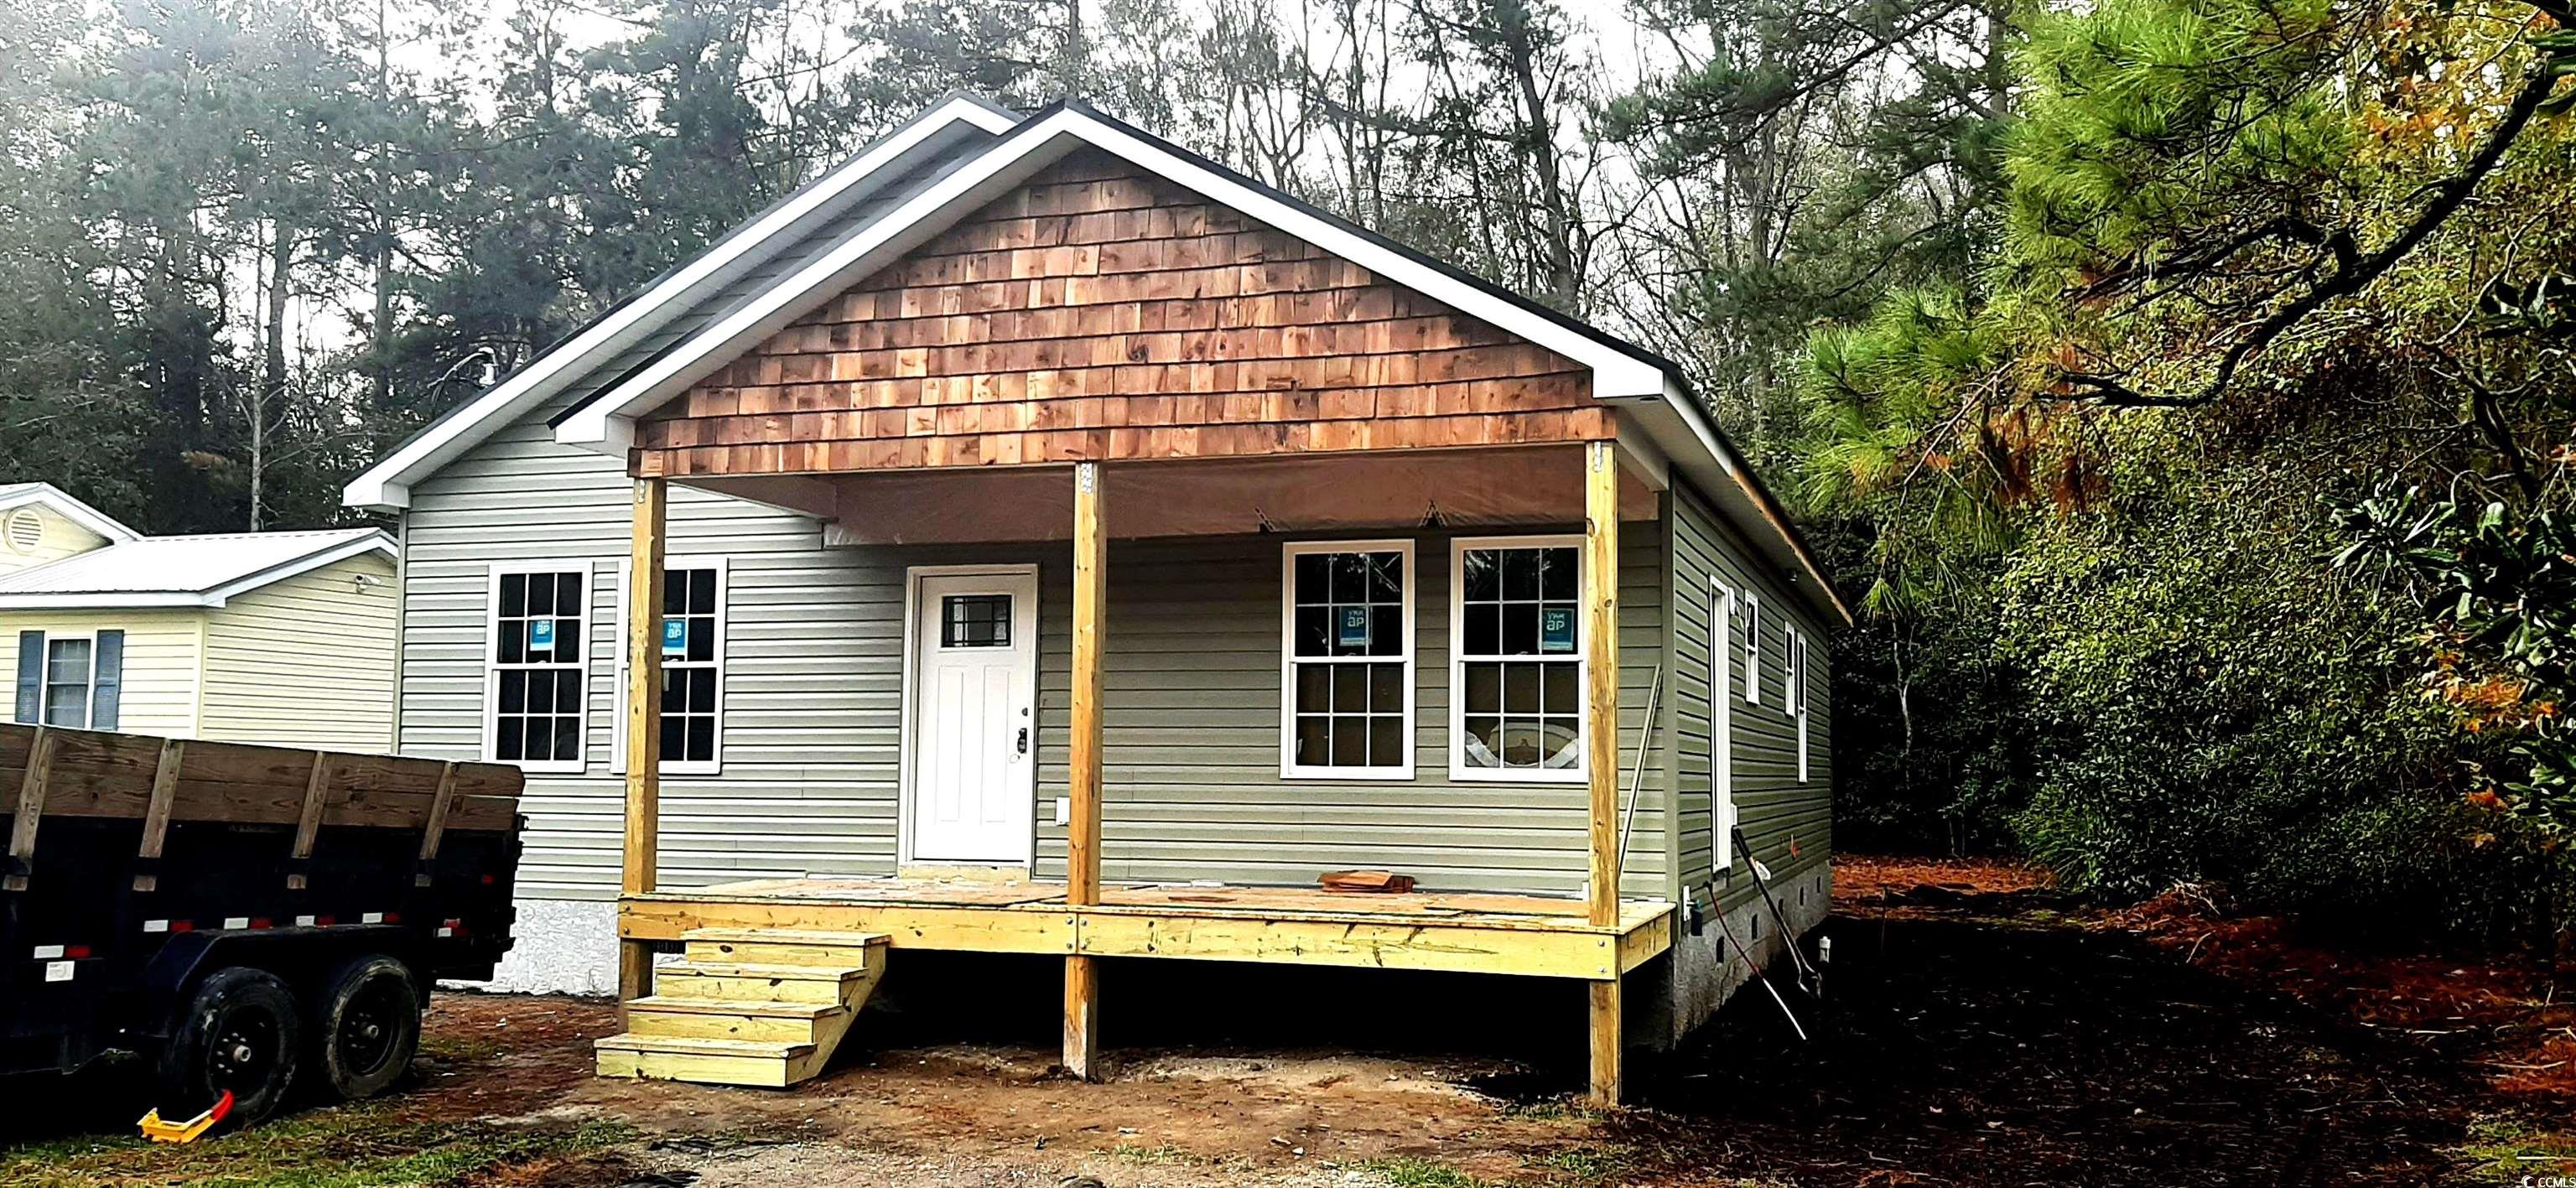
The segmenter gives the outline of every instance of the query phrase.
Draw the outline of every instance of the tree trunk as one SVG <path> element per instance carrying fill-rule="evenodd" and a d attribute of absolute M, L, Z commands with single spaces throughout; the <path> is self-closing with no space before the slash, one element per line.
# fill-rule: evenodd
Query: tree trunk
<path fill-rule="evenodd" d="M 263 530 L 267 439 L 273 410 L 289 407 L 285 328 L 295 235 L 282 221 L 273 221 L 263 325 L 264 353 L 263 372 L 245 410 L 249 424 L 249 492 L 248 529 L 254 532 Z"/>
<path fill-rule="evenodd" d="M 1526 8 L 1518 3 L 1500 6 L 1498 22 L 1523 110 L 1524 150 L 1529 157 L 1540 189 L 1539 200 L 1545 222 L 1542 270 L 1539 282 L 1551 305 L 1569 313 L 1579 313 L 1580 281 L 1573 244 L 1575 222 L 1564 187 L 1555 136 L 1555 123 L 1536 77 L 1535 53 Z"/>

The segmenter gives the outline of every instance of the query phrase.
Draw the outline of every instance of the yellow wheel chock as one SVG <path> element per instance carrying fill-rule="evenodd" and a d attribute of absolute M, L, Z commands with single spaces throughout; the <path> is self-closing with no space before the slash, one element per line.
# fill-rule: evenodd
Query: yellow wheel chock
<path fill-rule="evenodd" d="M 180 1144 L 193 1142 L 223 1120 L 234 1106 L 234 1095 L 227 1089 L 214 1105 L 196 1117 L 183 1123 L 165 1122 L 160 1118 L 157 1108 L 147 1113 L 138 1123 L 143 1135 L 154 1142 Z"/>

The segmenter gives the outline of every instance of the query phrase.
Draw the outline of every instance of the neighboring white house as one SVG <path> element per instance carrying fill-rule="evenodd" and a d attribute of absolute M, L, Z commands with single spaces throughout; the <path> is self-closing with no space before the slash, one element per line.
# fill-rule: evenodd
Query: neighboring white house
<path fill-rule="evenodd" d="M 383 753 L 393 746 L 394 630 L 397 617 L 394 551 L 390 538 L 376 528 L 146 537 L 47 483 L 0 484 L 0 671 L 14 674 L 11 720 L 68 727 Z"/>

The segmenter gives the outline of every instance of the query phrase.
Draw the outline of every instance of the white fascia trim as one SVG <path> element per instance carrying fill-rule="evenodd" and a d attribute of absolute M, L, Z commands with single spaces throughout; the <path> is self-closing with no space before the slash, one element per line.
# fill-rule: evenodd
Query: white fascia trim
<path fill-rule="evenodd" d="M 149 592 L 114 592 L 75 594 L 22 594 L 0 595 L 0 610 L 138 609 L 169 608 L 201 608 L 221 604 L 209 602 L 206 595 L 190 592 L 153 591 Z"/>
<path fill-rule="evenodd" d="M 444 461 L 446 452 L 486 422 L 511 413 L 530 397 L 542 398 L 596 355 L 625 348 L 651 330 L 666 307 L 693 297 L 695 291 L 754 263 L 782 234 L 855 185 L 961 121 L 996 136 L 1015 126 L 1014 118 L 967 98 L 952 98 L 854 158 L 744 231 L 691 261 L 653 289 L 609 314 L 574 340 L 551 351 L 474 400 L 465 411 L 434 427 L 361 474 L 344 488 L 344 505 L 372 509 L 408 508 L 410 483 Z"/>
<path fill-rule="evenodd" d="M 114 543 L 129 543 L 143 538 L 142 534 L 90 506 L 49 483 L 39 483 L 34 488 L 0 500 L 0 512 L 31 504 L 42 504 L 82 527 Z"/>
<path fill-rule="evenodd" d="M 816 293 L 835 293 L 898 256 L 940 228 L 926 225 L 950 212 L 962 214 L 1017 184 L 1076 142 L 1090 145 L 1363 267 L 1588 366 L 1596 398 L 1610 400 L 1658 399 L 1668 390 L 1668 378 L 1655 362 L 1614 348 L 1324 219 L 1077 111 L 1062 108 L 1035 125 L 1022 127 L 821 260 L 816 261 L 719 324 L 706 328 L 646 370 L 564 420 L 555 440 L 623 456 L 634 418 L 650 411 L 812 308 Z"/>

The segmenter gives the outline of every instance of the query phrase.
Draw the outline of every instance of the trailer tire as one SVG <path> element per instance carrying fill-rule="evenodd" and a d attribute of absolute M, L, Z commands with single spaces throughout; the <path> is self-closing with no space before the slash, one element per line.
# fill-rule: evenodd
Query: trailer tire
<path fill-rule="evenodd" d="M 301 1021 L 295 998 L 285 982 L 269 971 L 239 966 L 220 969 L 203 980 L 180 1016 L 159 1062 L 165 1109 L 172 1117 L 187 1118 L 210 1107 L 229 1089 L 235 1100 L 227 1120 L 238 1127 L 256 1123 L 277 1109 L 291 1088 L 300 1052 Z"/>
<path fill-rule="evenodd" d="M 422 1013 L 419 992 L 409 968 L 391 956 L 372 954 L 350 960 L 332 974 L 316 1004 L 314 1061 L 330 1091 L 348 1101 L 373 1096 L 391 1086 L 410 1066 L 420 1038 Z"/>

